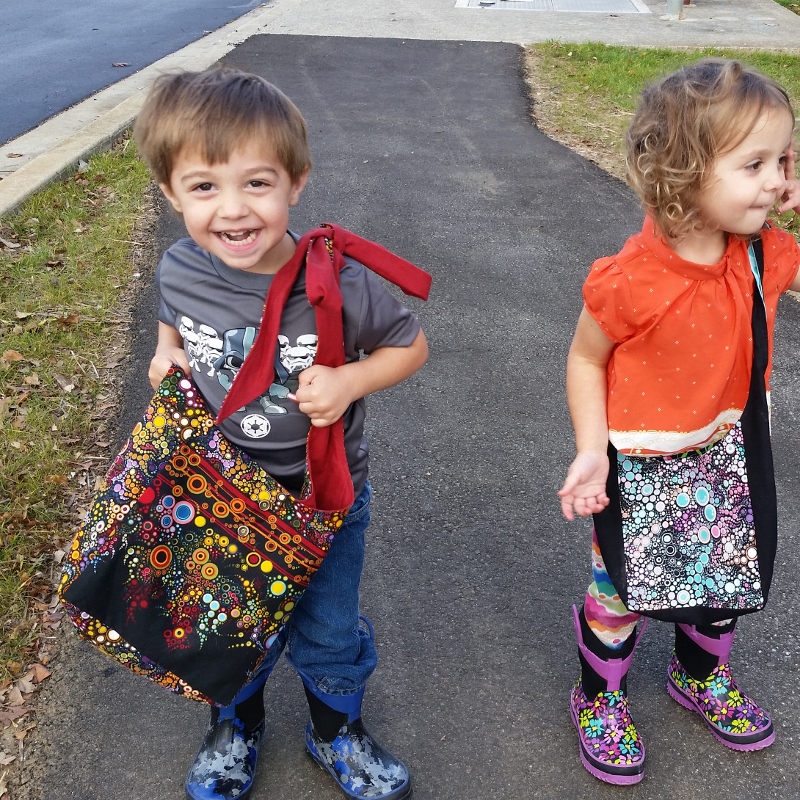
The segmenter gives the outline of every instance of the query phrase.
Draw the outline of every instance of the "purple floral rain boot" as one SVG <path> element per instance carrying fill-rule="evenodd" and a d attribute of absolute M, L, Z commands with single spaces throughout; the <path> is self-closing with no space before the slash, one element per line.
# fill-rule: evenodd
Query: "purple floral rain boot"
<path fill-rule="evenodd" d="M 621 785 L 638 783 L 644 776 L 645 749 L 628 710 L 627 685 L 626 678 L 637 642 L 645 627 L 644 622 L 638 635 L 632 634 L 619 649 L 608 648 L 592 633 L 583 614 L 573 605 L 573 613 L 582 670 L 581 678 L 572 691 L 570 699 L 570 713 L 578 733 L 581 762 L 590 774 L 607 783 Z"/>
<path fill-rule="evenodd" d="M 741 692 L 732 677 L 728 660 L 734 637 L 734 623 L 725 627 L 703 626 L 701 631 L 697 627 L 684 624 L 677 624 L 675 652 L 669 665 L 667 689 L 670 696 L 682 706 L 699 714 L 715 737 L 729 748 L 742 751 L 752 751 L 768 747 L 776 738 L 771 718 L 750 698 Z"/>

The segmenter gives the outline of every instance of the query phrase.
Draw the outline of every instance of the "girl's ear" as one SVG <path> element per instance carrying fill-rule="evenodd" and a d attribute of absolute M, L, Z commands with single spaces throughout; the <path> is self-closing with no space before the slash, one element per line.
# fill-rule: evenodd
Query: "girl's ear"
<path fill-rule="evenodd" d="M 181 214 L 182 212 L 181 206 L 176 196 L 172 191 L 169 185 L 160 183 L 158 185 L 160 189 L 172 206 L 176 213 Z"/>
<path fill-rule="evenodd" d="M 299 201 L 300 196 L 306 184 L 310 171 L 310 167 L 307 167 L 298 179 L 298 180 L 294 182 L 289 198 L 289 206 L 291 207 L 296 206 Z"/>

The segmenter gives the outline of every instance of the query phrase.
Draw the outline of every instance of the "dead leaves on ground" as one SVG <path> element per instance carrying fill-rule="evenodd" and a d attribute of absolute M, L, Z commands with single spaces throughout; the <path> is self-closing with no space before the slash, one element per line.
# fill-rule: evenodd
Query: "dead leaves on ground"
<path fill-rule="evenodd" d="M 34 601 L 33 606 L 37 612 L 40 642 L 46 642 L 41 645 L 38 654 L 38 660 L 30 665 L 23 672 L 21 665 L 12 663 L 6 665 L 13 677 L 0 683 L 0 768 L 5 767 L 18 760 L 24 760 L 24 742 L 26 737 L 37 725 L 29 716 L 34 710 L 33 699 L 44 681 L 51 677 L 50 658 L 45 637 L 52 637 L 61 625 L 63 614 L 58 596 L 54 594 L 48 602 Z M 4 781 L 5 773 L 0 774 L 0 799 L 7 791 Z"/>

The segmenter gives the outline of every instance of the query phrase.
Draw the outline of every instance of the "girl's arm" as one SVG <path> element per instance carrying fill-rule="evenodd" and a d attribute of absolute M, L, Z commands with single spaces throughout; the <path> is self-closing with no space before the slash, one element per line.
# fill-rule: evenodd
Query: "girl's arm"
<path fill-rule="evenodd" d="M 786 185 L 785 190 L 780 199 L 782 204 L 778 207 L 778 213 L 783 213 L 790 210 L 794 210 L 796 214 L 800 214 L 800 184 L 795 175 L 795 168 L 794 151 L 792 145 L 785 155 L 785 171 Z M 800 271 L 789 287 L 790 290 L 800 292 Z"/>
<path fill-rule="evenodd" d="M 183 338 L 176 328 L 159 321 L 158 330 L 158 337 L 156 350 L 150 364 L 148 376 L 153 389 L 157 389 L 160 383 L 172 365 L 175 364 L 183 368 L 188 374 L 191 370 L 183 348 Z"/>
<path fill-rule="evenodd" d="M 796 214 L 800 214 L 800 181 L 796 180 L 794 152 L 793 146 L 786 151 L 784 165 L 786 185 L 784 192 L 780 198 L 781 204 L 777 209 L 780 214 L 790 210 L 794 210 Z"/>
<path fill-rule="evenodd" d="M 567 362 L 567 397 L 576 439 L 577 455 L 569 468 L 565 482 L 559 493 L 562 512 L 567 519 L 574 520 L 574 514 L 585 516 L 602 511 L 609 503 L 606 491 L 606 481 L 608 476 L 607 365 L 615 345 L 604 333 L 588 311 L 584 307 L 578 322 Z"/>
<path fill-rule="evenodd" d="M 424 334 L 420 331 L 412 344 L 406 347 L 382 347 L 375 350 L 366 358 L 334 368 L 314 365 L 299 374 L 299 386 L 295 394 L 299 409 L 311 418 L 312 425 L 319 427 L 331 425 L 342 416 L 351 403 L 374 392 L 387 388 L 401 382 L 419 370 L 428 358 L 428 348 Z"/>

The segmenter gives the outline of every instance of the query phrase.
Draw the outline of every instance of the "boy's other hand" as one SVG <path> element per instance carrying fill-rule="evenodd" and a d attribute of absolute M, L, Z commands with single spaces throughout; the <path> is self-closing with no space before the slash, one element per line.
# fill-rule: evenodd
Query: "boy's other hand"
<path fill-rule="evenodd" d="M 574 520 L 574 515 L 585 516 L 602 511 L 610 502 L 606 492 L 606 485 L 609 469 L 609 460 L 606 452 L 596 451 L 580 452 L 571 464 L 564 484 L 559 493 L 562 512 L 568 520 Z"/>
<path fill-rule="evenodd" d="M 295 394 L 299 409 L 310 417 L 312 425 L 319 427 L 330 426 L 340 418 L 355 399 L 351 393 L 352 382 L 348 380 L 347 375 L 341 368 L 334 368 L 318 365 L 314 365 L 299 374 L 298 379 L 299 386 Z"/>
<path fill-rule="evenodd" d="M 185 370 L 188 376 L 191 371 L 184 349 L 180 346 L 168 345 L 157 349 L 155 354 L 150 363 L 148 375 L 149 380 L 153 389 L 157 389 L 159 385 L 173 364 L 178 366 Z"/>

